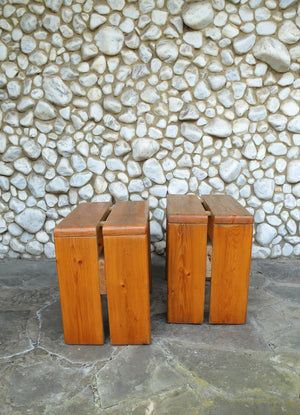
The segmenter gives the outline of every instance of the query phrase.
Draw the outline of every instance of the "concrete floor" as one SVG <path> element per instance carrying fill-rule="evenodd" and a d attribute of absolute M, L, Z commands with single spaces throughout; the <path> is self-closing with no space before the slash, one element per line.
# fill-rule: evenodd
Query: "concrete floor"
<path fill-rule="evenodd" d="M 94 414 L 177 415 L 243 415 L 300 414 L 300 259 L 252 260 L 247 324 L 240 326 L 211 326 L 206 322 L 202 325 L 171 325 L 166 323 L 166 282 L 164 278 L 164 258 L 156 256 L 152 258 L 153 272 L 153 291 L 151 301 L 152 344 L 148 346 L 131 346 L 115 347 L 110 345 L 108 335 L 104 346 L 67 346 L 64 342 L 55 261 L 5 260 L 0 263 L 0 414 L 90 415 Z"/>

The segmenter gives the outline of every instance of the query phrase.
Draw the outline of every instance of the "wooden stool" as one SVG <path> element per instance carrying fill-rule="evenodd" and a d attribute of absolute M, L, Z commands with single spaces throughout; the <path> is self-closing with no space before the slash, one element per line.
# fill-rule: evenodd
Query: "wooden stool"
<path fill-rule="evenodd" d="M 149 293 L 150 275 L 150 251 L 148 209 L 148 202 L 117 202 L 112 210 L 110 203 L 82 203 L 55 228 L 54 233 L 60 294 L 65 340 L 69 344 L 104 344 L 101 298 L 101 294 L 107 294 L 108 302 L 109 320 L 112 344 L 150 344 L 150 297 Z"/>
<path fill-rule="evenodd" d="M 167 195 L 167 267 L 168 289 L 168 323 L 203 323 L 205 292 L 206 248 L 207 238 L 207 229 L 208 217 L 200 200 L 194 195 Z"/>
<path fill-rule="evenodd" d="M 208 234 L 212 242 L 212 267 L 210 297 L 209 312 L 209 322 L 213 324 L 243 324 L 246 320 L 249 278 L 251 258 L 252 237 L 253 229 L 253 216 L 232 197 L 225 195 L 208 195 L 203 197 L 203 201 L 205 208 L 211 212 L 208 223 Z"/>
<path fill-rule="evenodd" d="M 107 220 L 103 225 L 103 231 L 107 293 L 110 333 L 111 343 L 115 345 L 134 344 L 149 344 L 151 335 L 150 320 L 150 296 L 149 291 L 150 285 L 149 274 L 150 264 L 148 210 L 148 203 L 143 202 L 117 202 L 113 208 Z"/>
<path fill-rule="evenodd" d="M 65 341 L 68 344 L 104 344 L 102 311 L 99 280 L 98 257 L 102 250 L 103 246 L 100 222 L 107 217 L 110 207 L 110 203 L 83 203 L 76 207 L 54 230 L 58 276 Z"/>

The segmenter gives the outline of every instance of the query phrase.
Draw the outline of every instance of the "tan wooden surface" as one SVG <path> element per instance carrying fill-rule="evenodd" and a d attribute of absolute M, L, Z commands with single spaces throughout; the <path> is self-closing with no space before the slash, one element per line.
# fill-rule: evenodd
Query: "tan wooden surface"
<path fill-rule="evenodd" d="M 106 281 L 105 262 L 104 250 L 103 250 L 99 257 L 98 265 L 99 269 L 100 292 L 101 295 L 106 295 L 107 293 Z M 150 293 L 152 290 L 152 284 L 151 263 L 151 259 L 150 242 L 148 245 L 148 253 L 149 273 L 149 283 Z M 150 234 L 150 230 L 148 234 L 149 236 Z"/>
<path fill-rule="evenodd" d="M 209 322 L 213 324 L 243 324 L 246 320 L 248 293 L 249 278 L 251 257 L 252 235 L 253 230 L 252 225 L 214 225 L 214 236 L 212 264 L 212 270 L 209 311 Z"/>
<path fill-rule="evenodd" d="M 206 281 L 210 281 L 211 280 L 212 264 L 212 244 L 209 238 L 208 238 L 207 242 L 206 259 Z"/>
<path fill-rule="evenodd" d="M 116 203 L 113 207 L 109 216 L 103 227 L 103 233 L 107 235 L 136 234 L 145 234 L 147 231 L 147 227 L 145 226 L 148 222 L 148 206 L 147 202 L 122 201 Z"/>
<path fill-rule="evenodd" d="M 99 274 L 100 289 L 100 293 L 101 295 L 105 295 L 107 294 L 106 281 L 105 266 L 104 249 L 100 254 L 98 262 Z"/>
<path fill-rule="evenodd" d="M 168 239 L 167 249 L 168 289 L 168 323 L 203 323 L 205 290 L 206 256 L 207 226 L 199 224 L 169 224 L 167 237 Z"/>
<path fill-rule="evenodd" d="M 249 224 L 253 223 L 253 216 L 242 206 L 232 197 L 228 195 L 203 195 L 202 199 L 206 208 L 211 211 L 211 215 L 213 216 L 213 222 L 221 224 L 221 223 L 230 224 L 230 223 Z"/>
<path fill-rule="evenodd" d="M 115 345 L 133 344 L 149 344 L 151 339 L 150 314 L 149 273 L 149 263 L 147 235 L 122 235 L 120 236 L 104 236 L 106 278 L 109 321 L 111 343 Z"/>
<path fill-rule="evenodd" d="M 103 227 L 106 280 L 109 320 L 111 343 L 116 345 L 129 344 L 149 344 L 151 339 L 150 312 L 150 296 L 149 291 L 150 287 L 149 272 L 150 267 L 149 258 L 148 207 L 147 202 L 117 202 Z"/>
<path fill-rule="evenodd" d="M 57 225 L 54 231 L 54 235 L 59 237 L 76 235 L 77 236 L 91 236 L 96 235 L 97 230 L 99 227 L 99 222 L 106 219 L 107 215 L 109 214 L 109 210 L 112 204 L 108 202 L 98 203 L 94 202 L 92 203 L 84 203 L 80 204 L 65 218 Z"/>
<path fill-rule="evenodd" d="M 167 200 L 167 268 L 168 290 L 168 322 L 173 323 L 202 323 L 204 311 L 206 260 L 207 224 L 208 218 L 201 202 L 195 195 L 168 195 Z"/>
<path fill-rule="evenodd" d="M 151 257 L 151 253 L 150 234 L 150 220 L 148 212 L 148 209 L 147 212 L 147 236 L 148 254 L 148 266 L 149 284 L 149 288 L 151 294 L 152 292 L 152 276 Z"/>
<path fill-rule="evenodd" d="M 168 223 L 207 223 L 207 215 L 200 199 L 198 199 L 196 195 L 167 195 L 167 211 Z"/>
<path fill-rule="evenodd" d="M 208 235 L 212 242 L 212 263 L 209 314 L 209 322 L 213 324 L 243 324 L 246 320 L 251 254 L 253 226 L 253 216 L 231 196 L 227 195 L 207 195 L 202 198 L 205 207 L 211 211 L 211 215 L 208 221 Z"/>
<path fill-rule="evenodd" d="M 57 266 L 60 296 L 63 322 L 65 341 L 68 344 L 103 344 L 104 340 L 103 333 L 103 326 L 101 300 L 99 288 L 98 265 L 98 252 L 97 241 L 95 237 L 69 237 L 65 238 L 55 238 Z"/>
<path fill-rule="evenodd" d="M 109 213 L 110 203 L 83 203 L 76 207 L 54 230 L 55 244 L 59 286 L 65 341 L 69 344 L 104 344 L 103 327 L 99 277 L 98 256 L 103 247 L 101 229 L 98 222 L 105 219 Z"/>

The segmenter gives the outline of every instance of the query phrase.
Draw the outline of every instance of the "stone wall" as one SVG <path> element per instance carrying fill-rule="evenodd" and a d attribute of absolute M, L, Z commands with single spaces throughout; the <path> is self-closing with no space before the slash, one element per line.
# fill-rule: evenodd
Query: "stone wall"
<path fill-rule="evenodd" d="M 152 248 L 161 253 L 164 249 L 166 194 L 206 193 L 227 193 L 240 201 L 255 217 L 253 257 L 300 255 L 300 117 L 299 112 L 300 90 L 300 6 L 298 0 L 213 0 L 209 1 L 155 0 L 126 1 L 122 0 L 0 0 L 0 224 L 0 257 L 55 256 L 52 230 L 79 202 L 91 201 L 148 199 L 151 213 Z"/>

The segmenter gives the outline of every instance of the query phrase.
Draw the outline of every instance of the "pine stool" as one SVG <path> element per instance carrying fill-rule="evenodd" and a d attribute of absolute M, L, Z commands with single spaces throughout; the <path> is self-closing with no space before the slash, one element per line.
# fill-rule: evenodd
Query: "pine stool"
<path fill-rule="evenodd" d="M 102 228 L 103 232 L 105 260 L 106 283 L 111 343 L 115 345 L 134 344 L 149 344 L 151 336 L 150 321 L 150 251 L 148 213 L 148 202 L 124 202 L 116 203 Z"/>
<path fill-rule="evenodd" d="M 103 344 L 104 340 L 101 295 L 107 294 L 111 344 L 149 344 L 151 339 L 150 320 L 150 296 L 149 292 L 150 278 L 150 246 L 149 235 L 148 206 L 147 202 L 117 202 L 112 209 L 110 203 L 83 203 L 76 207 L 54 230 L 54 234 L 61 305 L 65 340 L 66 344 Z"/>
<path fill-rule="evenodd" d="M 243 324 L 246 320 L 249 278 L 251 258 L 252 237 L 253 229 L 253 216 L 233 198 L 227 195 L 208 195 L 202 197 L 204 206 L 210 213 L 208 224 L 208 235 L 212 242 L 212 262 L 210 295 L 209 314 L 209 322 L 213 324 Z"/>
<path fill-rule="evenodd" d="M 208 217 L 200 200 L 194 195 L 167 195 L 167 267 L 168 289 L 168 323 L 203 323 L 205 292 L 206 254 Z"/>
<path fill-rule="evenodd" d="M 103 248 L 103 245 L 100 222 L 106 219 L 111 205 L 110 203 L 83 203 L 76 207 L 54 230 L 57 266 L 62 314 L 65 340 L 67 344 L 104 344 L 102 311 L 99 280 L 98 258 Z"/>

